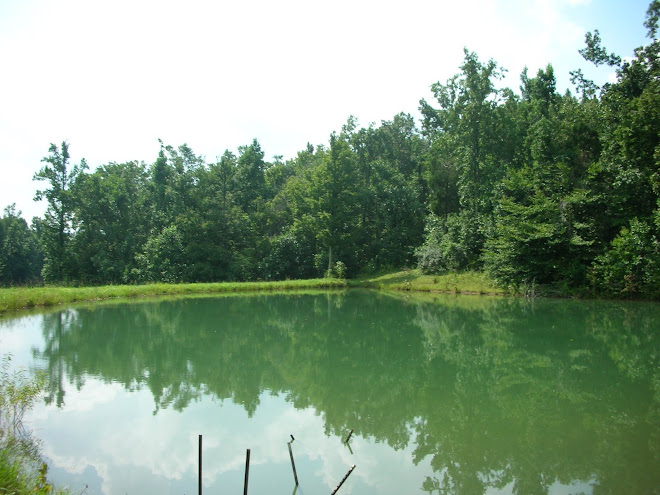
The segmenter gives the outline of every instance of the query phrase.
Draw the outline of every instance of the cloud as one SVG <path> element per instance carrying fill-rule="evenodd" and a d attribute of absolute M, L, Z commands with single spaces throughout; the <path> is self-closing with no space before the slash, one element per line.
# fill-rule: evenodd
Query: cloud
<path fill-rule="evenodd" d="M 354 434 L 351 441 L 352 454 L 336 436 L 326 436 L 323 418 L 313 408 L 295 409 L 285 399 L 264 393 L 254 417 L 249 418 L 243 408 L 228 401 L 219 403 L 208 397 L 187 407 L 182 413 L 167 409 L 152 416 L 153 398 L 146 390 L 129 392 L 114 384 L 106 384 L 90 377 L 80 391 L 67 390 L 67 404 L 63 409 L 42 405 L 30 414 L 30 424 L 44 443 L 44 449 L 58 484 L 90 483 L 98 481 L 101 491 L 106 494 L 136 491 L 136 486 L 155 491 L 170 490 L 173 485 L 194 487 L 197 473 L 197 434 L 203 433 L 204 487 L 212 490 L 221 485 L 224 491 L 242 486 L 246 447 L 251 449 L 251 485 L 288 488 L 293 482 L 287 445 L 291 433 L 297 438 L 292 445 L 299 478 L 307 490 L 332 490 L 354 463 L 358 466 L 343 490 L 347 493 L 368 493 L 367 487 L 378 492 L 392 491 L 394 482 L 404 493 L 409 486 L 419 486 L 432 471 L 427 461 L 415 467 L 412 462 L 411 448 L 395 450 L 384 444 Z M 395 482 L 388 476 L 388 486 L 383 485 L 383 471 L 397 474 Z M 88 473 L 96 473 L 93 481 L 84 479 Z"/>

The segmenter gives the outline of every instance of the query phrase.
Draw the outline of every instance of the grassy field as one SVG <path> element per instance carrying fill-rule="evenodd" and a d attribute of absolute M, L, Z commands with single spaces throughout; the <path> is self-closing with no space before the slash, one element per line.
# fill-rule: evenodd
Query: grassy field
<path fill-rule="evenodd" d="M 45 307 L 78 302 L 152 296 L 249 292 L 284 291 L 356 287 L 386 290 L 434 292 L 465 294 L 508 295 L 509 291 L 498 286 L 483 274 L 473 272 L 457 273 L 442 275 L 423 275 L 417 270 L 406 270 L 375 276 L 366 276 L 348 280 L 328 279 L 295 280 L 274 282 L 243 282 L 176 284 L 120 285 L 92 287 L 34 287 L 0 288 L 0 313 L 36 307 Z"/>
<path fill-rule="evenodd" d="M 348 281 L 349 286 L 355 286 L 372 288 L 384 290 L 399 290 L 452 293 L 457 294 L 509 295 L 512 293 L 505 288 L 500 287 L 483 273 L 472 272 L 452 273 L 440 275 L 425 275 L 415 269 L 373 276 L 362 277 Z"/>
<path fill-rule="evenodd" d="M 312 279 L 272 282 L 244 282 L 177 284 L 121 285 L 91 287 L 34 287 L 0 288 L 0 313 L 34 307 L 44 307 L 77 302 L 113 299 L 118 298 L 132 298 L 150 296 L 221 293 L 323 289 L 346 288 L 347 284 L 344 280 L 334 279 Z"/>

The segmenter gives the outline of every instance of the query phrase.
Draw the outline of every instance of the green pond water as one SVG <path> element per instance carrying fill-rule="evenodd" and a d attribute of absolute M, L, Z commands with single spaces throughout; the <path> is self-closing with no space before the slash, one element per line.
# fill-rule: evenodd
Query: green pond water
<path fill-rule="evenodd" d="M 47 397 L 28 414 L 26 424 L 42 442 L 51 480 L 77 494 L 197 494 L 199 434 L 203 435 L 203 485 L 205 494 L 243 493 L 246 452 L 250 448 L 249 494 L 294 493 L 295 485 L 287 443 L 294 436 L 291 446 L 300 483 L 297 494 L 330 494 L 352 466 L 356 466 L 338 494 L 660 494 L 660 304 L 510 299 L 473 296 L 403 296 L 355 290 L 325 293 L 202 297 L 89 305 L 0 319 L 0 352 L 13 354 L 12 364 L 48 373 Z"/>

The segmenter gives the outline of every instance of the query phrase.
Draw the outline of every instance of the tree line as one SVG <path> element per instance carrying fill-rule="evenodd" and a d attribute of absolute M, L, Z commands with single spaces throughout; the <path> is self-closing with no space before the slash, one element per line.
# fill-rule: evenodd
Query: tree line
<path fill-rule="evenodd" d="M 309 145 L 292 159 L 267 162 L 257 139 L 208 163 L 185 144 L 176 147 L 162 143 L 155 163 L 108 163 L 91 172 L 84 161 L 71 167 L 68 142 L 51 146 L 40 171 L 34 177 L 42 186 L 35 199 L 47 199 L 48 211 L 29 226 L 10 205 L 0 221 L 0 283 L 15 284 L 34 282 L 89 284 L 306 278 L 332 273 L 342 277 L 417 264 L 425 272 L 472 269 L 486 271 L 499 281 L 513 286 L 543 284 L 565 291 L 585 290 L 616 297 L 660 298 L 660 170 L 660 45 L 657 39 L 660 0 L 651 2 L 645 22 L 649 41 L 629 60 L 607 52 L 597 31 L 587 34 L 583 57 L 596 65 L 608 65 L 616 74 L 616 81 L 598 87 L 579 70 L 570 73 L 575 92 L 559 93 L 551 64 L 533 76 L 523 70 L 519 91 L 500 87 L 503 70 L 494 60 L 484 62 L 467 49 L 458 75 L 431 86 L 435 101 L 420 100 L 421 122 L 402 112 L 388 121 L 361 127 L 353 116 L 324 145 Z"/>

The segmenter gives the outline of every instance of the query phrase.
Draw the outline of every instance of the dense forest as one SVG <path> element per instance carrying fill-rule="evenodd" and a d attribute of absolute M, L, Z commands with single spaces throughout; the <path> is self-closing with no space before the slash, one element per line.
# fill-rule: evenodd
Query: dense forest
<path fill-rule="evenodd" d="M 415 265 L 424 271 L 483 270 L 502 283 L 514 286 L 542 284 L 564 292 L 583 291 L 614 297 L 660 298 L 660 43 L 657 39 L 660 0 L 653 0 L 647 12 L 648 45 L 638 48 L 630 60 L 607 52 L 597 31 L 587 34 L 582 56 L 590 63 L 611 66 L 617 81 L 598 87 L 579 70 L 570 73 L 575 90 L 559 94 L 551 64 L 532 77 L 526 69 L 521 75 L 519 91 L 500 87 L 503 71 L 494 60 L 484 62 L 467 49 L 458 75 L 431 86 L 435 101 L 420 101 L 421 122 L 404 112 L 387 121 L 361 128 L 353 117 L 323 145 L 308 145 L 293 159 L 268 163 L 257 139 L 208 163 L 185 144 L 177 147 L 162 143 L 154 163 L 108 163 L 90 171 L 85 161 L 71 165 L 68 142 L 51 146 L 35 179 L 40 186 L 35 199 L 47 199 L 47 213 L 28 225 L 14 206 L 7 207 L 0 222 L 0 284 L 51 283 L 88 284 L 309 278 L 330 272 L 342 276 Z"/>

